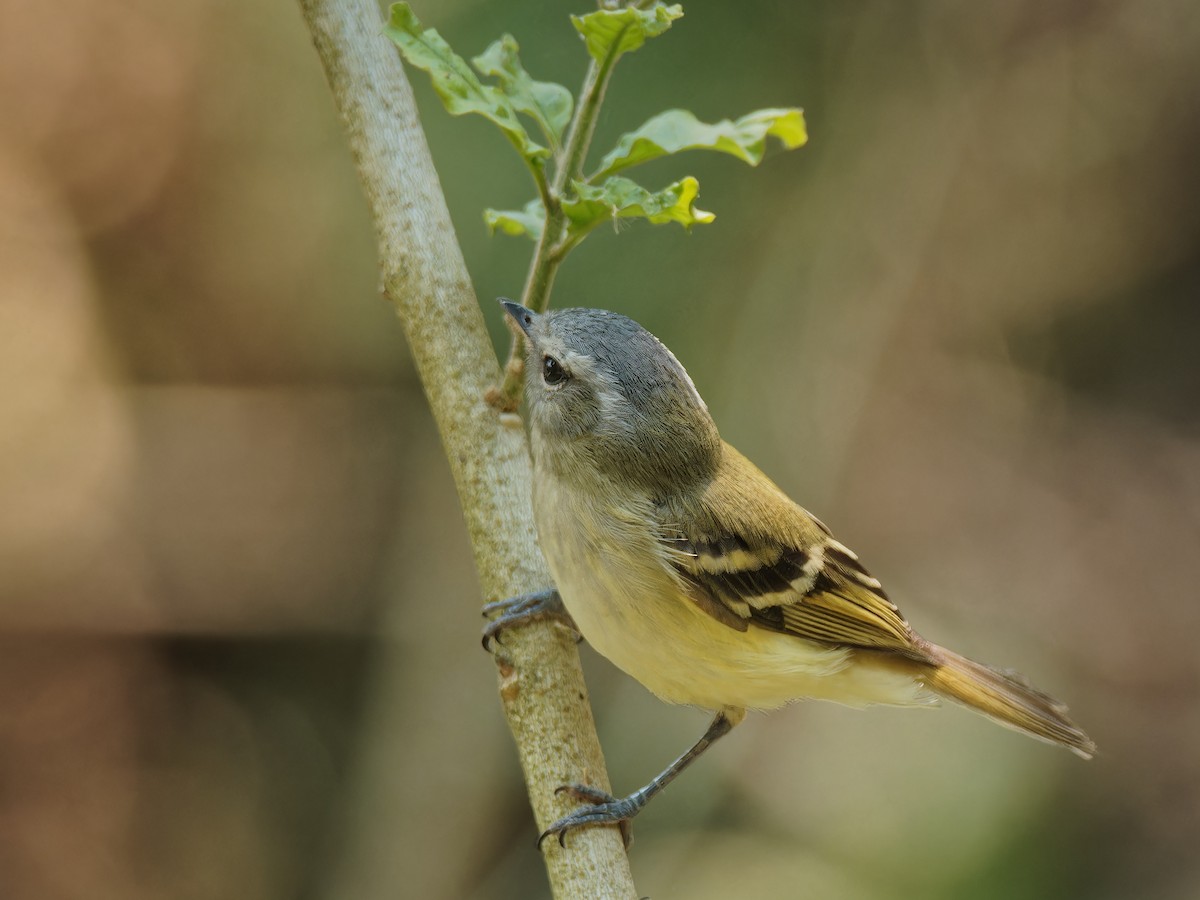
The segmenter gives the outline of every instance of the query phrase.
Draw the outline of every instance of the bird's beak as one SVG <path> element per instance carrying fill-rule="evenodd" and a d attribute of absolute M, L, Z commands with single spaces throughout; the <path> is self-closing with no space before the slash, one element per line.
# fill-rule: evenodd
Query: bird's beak
<path fill-rule="evenodd" d="M 498 298 L 501 304 L 512 323 L 519 327 L 524 334 L 529 335 L 530 330 L 538 318 L 538 314 L 506 298 Z"/>

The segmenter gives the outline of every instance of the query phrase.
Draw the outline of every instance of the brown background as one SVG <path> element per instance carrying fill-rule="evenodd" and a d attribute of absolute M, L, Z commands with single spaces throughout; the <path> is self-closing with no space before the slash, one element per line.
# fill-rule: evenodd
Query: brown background
<path fill-rule="evenodd" d="M 776 104 L 806 107 L 813 141 L 752 171 L 731 159 L 693 155 L 634 172 L 651 186 L 696 173 L 716 222 L 691 234 L 637 224 L 594 235 L 560 275 L 556 303 L 610 307 L 644 321 L 688 366 L 726 436 L 859 551 L 921 632 L 978 658 L 1019 668 L 1066 700 L 1103 749 L 1090 765 L 959 712 L 852 711 L 813 703 L 751 720 L 641 817 L 632 861 L 641 892 L 656 897 L 1183 899 L 1200 894 L 1200 712 L 1196 559 L 1200 550 L 1200 337 L 1197 162 L 1200 13 L 1189 2 L 692 2 L 671 33 L 621 63 L 599 128 L 598 150 L 658 110 L 679 104 L 710 120 Z M 295 5 L 281 0 L 37 4 L 15 0 L 0 6 L 0 886 L 4 898 L 522 898 L 546 894 L 526 800 L 478 634 L 479 599 L 452 486 L 395 320 L 376 290 L 373 236 L 321 73 Z M 487 123 L 446 117 L 421 74 L 415 80 L 445 190 L 488 321 L 503 339 L 494 295 L 518 293 L 530 245 L 484 234 L 480 209 L 520 205 L 532 193 L 519 164 Z M 704 728 L 701 712 L 666 708 L 585 648 L 598 722 L 618 790 L 642 784 Z M 533 74 L 578 85 L 584 57 L 560 3 L 444 1 L 417 9 L 467 56 L 511 30 Z"/>

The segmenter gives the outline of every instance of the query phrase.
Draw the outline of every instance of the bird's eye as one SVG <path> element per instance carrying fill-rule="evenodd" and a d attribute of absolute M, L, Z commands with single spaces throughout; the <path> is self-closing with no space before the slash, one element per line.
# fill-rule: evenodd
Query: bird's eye
<path fill-rule="evenodd" d="M 569 377 L 568 373 L 558 360 L 549 355 L 545 355 L 542 362 L 543 374 L 543 380 L 547 385 L 554 386 L 564 383 Z"/>

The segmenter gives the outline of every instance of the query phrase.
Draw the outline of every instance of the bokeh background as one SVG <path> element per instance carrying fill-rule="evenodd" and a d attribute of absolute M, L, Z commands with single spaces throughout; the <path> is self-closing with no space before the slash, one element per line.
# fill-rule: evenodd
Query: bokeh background
<path fill-rule="evenodd" d="M 775 105 L 805 106 L 813 140 L 752 170 L 729 158 L 691 155 L 637 172 L 650 185 L 695 173 L 716 223 L 691 233 L 636 224 L 594 235 L 559 275 L 556 303 L 611 307 L 642 320 L 688 365 L 725 435 L 859 551 L 922 633 L 981 659 L 1018 668 L 1068 702 L 1103 750 L 1088 764 L 961 712 L 855 711 L 813 703 L 751 719 L 639 818 L 632 858 L 640 893 L 657 898 L 753 897 L 1181 900 L 1200 896 L 1200 617 L 1196 571 L 1200 553 L 1200 6 L 1181 0 L 690 3 L 672 32 L 621 63 L 598 131 L 597 150 L 663 107 L 683 106 L 710 120 Z M 0 888 L 5 899 L 530 898 L 548 894 L 516 759 L 495 695 L 494 666 L 478 645 L 480 599 L 451 481 L 395 318 L 377 292 L 373 234 L 318 62 L 295 5 L 284 0 L 6 2 L 0 5 Z M 485 235 L 480 209 L 521 205 L 531 192 L 519 163 L 488 124 L 445 116 L 420 72 L 413 79 L 460 239 L 498 347 L 505 340 L 492 296 L 518 294 L 531 246 Z M 663 706 L 584 647 L 585 664 L 614 784 L 632 791 L 689 744 L 707 722 L 703 712 Z M 416 6 L 466 56 L 511 31 L 534 75 L 578 85 L 585 59 L 565 14 L 588 9 L 540 0 L 442 0 Z"/>

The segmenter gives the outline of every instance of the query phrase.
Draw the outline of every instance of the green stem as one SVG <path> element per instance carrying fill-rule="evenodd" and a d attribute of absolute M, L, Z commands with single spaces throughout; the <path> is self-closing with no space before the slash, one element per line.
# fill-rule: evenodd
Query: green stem
<path fill-rule="evenodd" d="M 530 171 L 538 191 L 539 197 L 544 207 L 548 208 L 552 202 L 550 186 L 546 178 L 544 163 L 541 161 L 527 160 L 527 166 Z"/>
<path fill-rule="evenodd" d="M 567 253 L 575 245 L 566 238 L 566 218 L 561 205 L 561 198 L 572 181 L 582 177 L 582 169 L 594 132 L 600 108 L 617 59 L 616 48 L 620 41 L 615 41 L 609 54 L 602 62 L 592 61 L 586 74 L 579 101 L 560 153 L 557 157 L 554 177 L 547 194 L 543 191 L 542 198 L 546 216 L 545 224 L 529 269 L 522 293 L 522 305 L 540 313 L 548 308 L 550 292 L 558 269 Z M 504 408 L 515 409 L 522 381 L 523 365 L 523 339 L 515 335 L 504 368 L 505 376 L 499 392 L 499 404 Z"/>
<path fill-rule="evenodd" d="M 581 92 L 579 102 L 568 131 L 561 155 L 557 161 L 553 190 L 559 197 L 572 180 L 581 177 L 583 164 L 594 132 L 599 110 L 616 62 L 619 40 L 613 42 L 611 51 L 602 62 L 592 61 L 589 66 Z"/>

